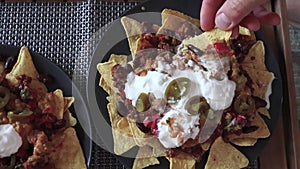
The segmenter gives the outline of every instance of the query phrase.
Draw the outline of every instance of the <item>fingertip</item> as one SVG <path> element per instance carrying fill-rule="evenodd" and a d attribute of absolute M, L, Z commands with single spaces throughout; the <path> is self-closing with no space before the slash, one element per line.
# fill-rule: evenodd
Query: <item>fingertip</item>
<path fill-rule="evenodd" d="M 212 24 L 211 25 L 205 24 L 201 24 L 201 23 L 200 21 L 201 29 L 204 31 L 209 31 L 211 30 L 216 26 Z"/>
<path fill-rule="evenodd" d="M 252 15 L 250 15 L 246 16 L 241 22 L 240 25 L 245 27 L 253 31 L 256 31 L 260 29 L 261 25 L 261 24 L 258 18 Z"/>

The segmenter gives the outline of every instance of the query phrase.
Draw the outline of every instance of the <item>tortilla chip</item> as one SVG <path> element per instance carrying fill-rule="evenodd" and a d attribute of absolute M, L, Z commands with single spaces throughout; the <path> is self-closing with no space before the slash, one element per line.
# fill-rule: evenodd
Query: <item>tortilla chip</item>
<path fill-rule="evenodd" d="M 150 140 L 150 143 L 148 139 L 153 140 L 150 138 L 154 138 L 156 139 L 153 135 L 147 134 L 143 132 L 137 127 L 135 122 L 129 122 L 129 125 L 134 138 L 137 145 L 139 146 L 143 146 L 147 145 L 152 144 Z"/>
<path fill-rule="evenodd" d="M 249 162 L 247 158 L 238 150 L 229 143 L 224 142 L 222 137 L 218 137 L 212 145 L 211 148 L 206 165 L 205 164 L 205 169 L 238 169 L 243 168 L 248 166 Z"/>
<path fill-rule="evenodd" d="M 206 34 L 203 33 L 203 34 L 190 38 L 184 40 L 183 43 L 185 45 L 193 44 L 195 47 L 201 50 L 205 50 L 208 46 L 209 45 L 213 44 L 208 38 L 206 35 Z"/>
<path fill-rule="evenodd" d="M 254 89 L 253 94 L 255 96 L 260 97 L 260 98 L 265 100 L 266 98 L 266 93 L 270 84 L 273 80 L 274 79 L 274 75 L 272 72 L 255 69 L 246 67 L 243 67 L 243 68 L 247 73 L 251 79 L 252 81 L 251 87 Z"/>
<path fill-rule="evenodd" d="M 64 115 L 63 119 L 66 120 L 66 126 L 68 127 L 72 127 L 76 125 L 77 123 L 77 119 L 73 117 L 71 112 L 67 109 L 64 114 Z"/>
<path fill-rule="evenodd" d="M 168 158 L 168 159 L 170 163 L 170 169 L 194 169 L 196 164 L 196 162 L 194 158 L 190 155 L 185 153 L 181 153 L 176 156 L 172 158 Z"/>
<path fill-rule="evenodd" d="M 101 75 L 100 82 L 99 81 L 99 86 L 103 87 L 108 94 L 111 95 L 111 90 L 113 87 L 114 86 L 113 83 L 111 70 L 115 65 L 119 64 L 123 66 L 125 66 L 125 65 L 127 61 L 127 56 L 125 55 L 118 55 L 112 54 L 110 57 L 109 61 L 104 63 L 100 63 L 97 65 L 97 69 L 98 71 Z M 117 91 L 117 89 L 115 88 L 112 90 Z"/>
<path fill-rule="evenodd" d="M 146 146 L 142 147 L 140 147 L 137 154 L 136 159 L 134 161 L 133 167 L 131 168 L 135 169 L 139 169 L 147 167 L 153 165 L 159 164 L 159 162 L 157 158 L 156 157 L 152 157 L 152 149 L 150 147 Z"/>
<path fill-rule="evenodd" d="M 266 138 L 270 136 L 270 132 L 267 125 L 266 124 L 262 117 L 258 114 L 257 113 L 254 119 L 251 123 L 251 126 L 257 126 L 258 128 L 258 129 L 252 132 L 248 133 L 243 133 L 239 135 L 232 134 L 227 137 L 229 137 L 229 141 L 235 144 L 235 143 L 239 143 L 236 145 L 245 146 L 253 146 L 251 145 L 255 144 L 254 139 L 262 138 Z M 244 143 L 240 142 L 242 141 L 246 141 Z M 231 140 L 235 140 L 236 141 L 233 141 Z"/>
<path fill-rule="evenodd" d="M 208 140 L 201 144 L 201 148 L 205 151 L 209 150 L 210 147 L 213 141 L 212 139 L 208 139 Z"/>
<path fill-rule="evenodd" d="M 202 31 L 200 29 L 200 23 L 199 19 L 196 19 L 182 13 L 181 12 L 169 9 L 164 9 L 162 12 L 162 25 L 158 31 L 157 34 L 165 34 L 165 31 L 163 30 L 170 30 L 176 32 L 186 32 L 186 35 L 184 36 L 194 36 L 195 34 L 193 33 L 198 32 L 199 32 L 199 35 Z M 188 34 L 188 33 L 192 33 L 193 34 Z M 180 40 L 184 40 L 182 39 L 177 39 Z"/>
<path fill-rule="evenodd" d="M 65 105 L 64 98 L 62 90 L 58 89 L 53 92 L 54 96 L 53 94 L 54 98 L 54 105 L 55 109 L 54 110 L 54 114 L 57 118 L 58 119 L 63 119 L 64 111 L 65 110 L 64 107 Z"/>
<path fill-rule="evenodd" d="M 30 87 L 34 89 L 37 89 L 40 94 L 46 93 L 47 91 L 47 89 L 45 85 L 37 79 L 37 78 L 39 74 L 36 69 L 31 56 L 28 49 L 26 47 L 22 47 L 20 50 L 17 62 L 15 64 L 12 69 L 10 73 L 7 74 L 5 78 L 7 79 L 10 84 L 14 85 L 18 84 L 17 76 L 18 77 L 21 75 L 25 75 L 32 78 L 32 83 L 31 81 Z"/>
<path fill-rule="evenodd" d="M 166 156 L 166 149 L 162 146 L 158 148 L 152 147 L 153 153 L 153 157 L 162 157 Z"/>
<path fill-rule="evenodd" d="M 247 28 L 240 26 L 239 27 L 239 34 L 243 35 L 247 35 L 251 37 L 252 40 L 256 41 L 255 33 Z"/>
<path fill-rule="evenodd" d="M 257 111 L 261 114 L 265 116 L 269 119 L 271 119 L 271 116 L 267 108 L 265 107 L 260 107 L 260 109 L 259 107 Z"/>
<path fill-rule="evenodd" d="M 229 41 L 230 37 L 231 37 L 232 31 L 225 31 L 215 28 L 215 29 L 210 30 L 212 31 L 208 31 L 203 33 L 207 38 L 208 39 L 209 39 L 211 43 L 219 42 L 222 41 L 220 42 L 227 41 L 225 42 Z"/>
<path fill-rule="evenodd" d="M 74 102 L 75 100 L 75 98 L 73 97 L 64 97 L 64 112 L 68 110 Z"/>
<path fill-rule="evenodd" d="M 200 20 L 196 18 L 191 17 L 185 14 L 178 11 L 177 11 L 170 9 L 164 9 L 161 14 L 162 14 L 162 24 L 167 23 L 169 18 L 169 15 L 173 15 L 183 19 L 188 22 L 194 25 L 199 28 L 200 28 Z M 169 22 L 172 23 L 177 22 L 179 21 L 175 21 L 173 22 Z M 170 26 L 172 26 L 171 24 Z"/>
<path fill-rule="evenodd" d="M 136 158 L 145 158 L 152 157 L 153 153 L 152 148 L 148 146 L 143 146 L 141 147 L 140 147 L 136 156 Z"/>
<path fill-rule="evenodd" d="M 262 41 L 258 41 L 250 48 L 249 52 L 244 59 L 242 63 L 241 62 L 242 67 L 246 67 L 255 69 L 260 70 L 267 70 L 265 63 L 265 49 Z"/>
<path fill-rule="evenodd" d="M 26 47 L 22 47 L 20 50 L 17 62 L 16 62 L 11 71 L 11 72 L 6 75 L 6 78 L 13 84 L 17 84 L 18 80 L 17 82 L 16 76 L 17 77 L 24 74 L 25 75 L 34 79 L 38 79 L 37 78 L 39 74 L 36 69 L 32 60 L 32 58 L 30 54 L 28 49 Z"/>
<path fill-rule="evenodd" d="M 230 38 L 232 32 L 230 31 L 224 31 L 216 28 L 210 31 L 205 32 L 197 36 L 183 40 L 183 44 L 187 45 L 192 44 L 197 48 L 201 50 L 206 50 L 209 45 L 213 45 L 216 42 L 221 42 L 228 41 Z"/>
<path fill-rule="evenodd" d="M 53 141 L 54 143 L 61 142 L 62 144 L 61 148 L 57 151 L 53 152 L 50 157 L 50 161 L 54 164 L 56 169 L 85 169 L 87 168 L 85 162 L 84 156 L 78 139 L 75 131 L 74 128 L 68 128 L 63 132 L 62 136 L 56 136 L 58 135 L 53 136 Z"/>
<path fill-rule="evenodd" d="M 246 137 L 248 138 L 236 138 L 229 141 L 235 145 L 240 146 L 254 146 L 256 144 L 257 140 L 256 138 L 250 138 Z"/>
<path fill-rule="evenodd" d="M 112 132 L 114 143 L 114 152 L 118 155 L 120 155 L 126 152 L 135 146 L 136 144 L 130 129 L 129 126 L 122 126 L 122 128 L 118 128 L 118 124 L 121 119 L 123 120 L 124 118 L 118 115 L 116 107 L 114 103 L 113 101 L 113 103 L 109 103 L 107 106 L 110 117 L 111 124 L 112 128 Z"/>
<path fill-rule="evenodd" d="M 134 19 L 125 16 L 121 18 L 121 22 L 126 33 L 126 34 L 128 41 L 131 53 L 133 58 L 134 58 L 138 49 L 139 40 L 140 36 L 144 33 L 156 33 L 160 26 L 152 24 L 152 30 L 153 28 L 154 32 L 143 32 L 142 27 L 142 23 Z"/>

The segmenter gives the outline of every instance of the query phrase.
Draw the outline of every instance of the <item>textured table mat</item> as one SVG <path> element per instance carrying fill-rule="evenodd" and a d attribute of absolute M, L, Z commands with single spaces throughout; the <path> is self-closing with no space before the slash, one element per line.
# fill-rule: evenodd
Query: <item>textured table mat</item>
<path fill-rule="evenodd" d="M 50 3 L 43 2 L 27 3 L 1 3 L 0 10 L 0 43 L 9 45 L 22 46 L 24 45 L 48 58 L 57 65 L 76 81 L 80 87 L 84 90 L 85 82 L 87 75 L 87 71 L 89 60 L 104 31 L 97 31 L 102 27 L 107 27 L 107 24 L 120 17 L 123 12 L 137 5 L 137 2 L 114 2 L 92 1 L 87 2 L 67 3 L 56 2 Z M 93 147 L 90 168 L 100 169 L 116 169 L 125 167 L 117 161 L 113 155 L 103 150 L 98 146 L 94 144 Z M 258 165 L 257 161 L 252 161 L 249 166 L 249 169 L 256 169 Z M 74 74 L 74 69 L 81 71 Z"/>

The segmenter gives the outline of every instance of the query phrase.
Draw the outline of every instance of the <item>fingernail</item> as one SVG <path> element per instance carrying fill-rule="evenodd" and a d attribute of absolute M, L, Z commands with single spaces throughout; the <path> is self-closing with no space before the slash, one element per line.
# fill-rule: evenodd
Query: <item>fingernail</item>
<path fill-rule="evenodd" d="M 228 29 L 232 22 L 230 20 L 224 13 L 220 13 L 219 16 L 218 14 L 215 20 L 215 23 L 218 28 L 226 30 L 227 29 Z"/>

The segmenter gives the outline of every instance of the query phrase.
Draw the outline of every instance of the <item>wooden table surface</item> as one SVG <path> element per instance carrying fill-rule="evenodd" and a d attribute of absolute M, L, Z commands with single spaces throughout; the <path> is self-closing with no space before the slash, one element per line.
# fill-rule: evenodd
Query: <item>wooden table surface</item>
<path fill-rule="evenodd" d="M 264 27 L 265 32 L 268 33 L 268 37 L 271 41 L 274 48 L 278 54 L 278 61 L 280 66 L 283 82 L 283 106 L 282 113 L 279 119 L 278 125 L 269 142 L 261 154 L 259 159 L 260 169 L 296 169 L 300 168 L 300 142 L 300 138 L 299 125 L 297 115 L 295 88 L 293 74 L 293 65 L 291 51 L 287 16 L 286 5 L 285 1 L 279 0 L 275 0 L 272 4 L 268 4 L 268 8 L 272 9 L 280 15 L 282 19 L 282 23 L 275 27 Z"/>
<path fill-rule="evenodd" d="M 297 115 L 295 88 L 293 76 L 293 68 L 291 50 L 290 46 L 287 16 L 286 5 L 285 1 L 279 0 L 275 0 L 265 6 L 281 15 L 282 23 L 275 27 L 266 26 L 262 28 L 267 34 L 268 40 L 270 38 L 271 44 L 278 54 L 278 62 L 280 63 L 280 67 L 283 81 L 283 107 L 281 115 L 279 119 L 277 127 L 274 132 L 269 142 L 260 155 L 259 161 L 259 169 L 296 169 L 300 168 L 300 136 L 299 125 Z M 59 2 L 57 1 L 71 2 L 82 1 L 80 0 L 51 0 L 51 2 Z M 45 2 L 45 0 L 22 0 L 22 2 L 26 1 L 27 2 Z M 3 2 L 17 2 L 20 0 L 0 0 Z M 138 0 L 129 0 L 132 1 L 140 1 Z"/>

